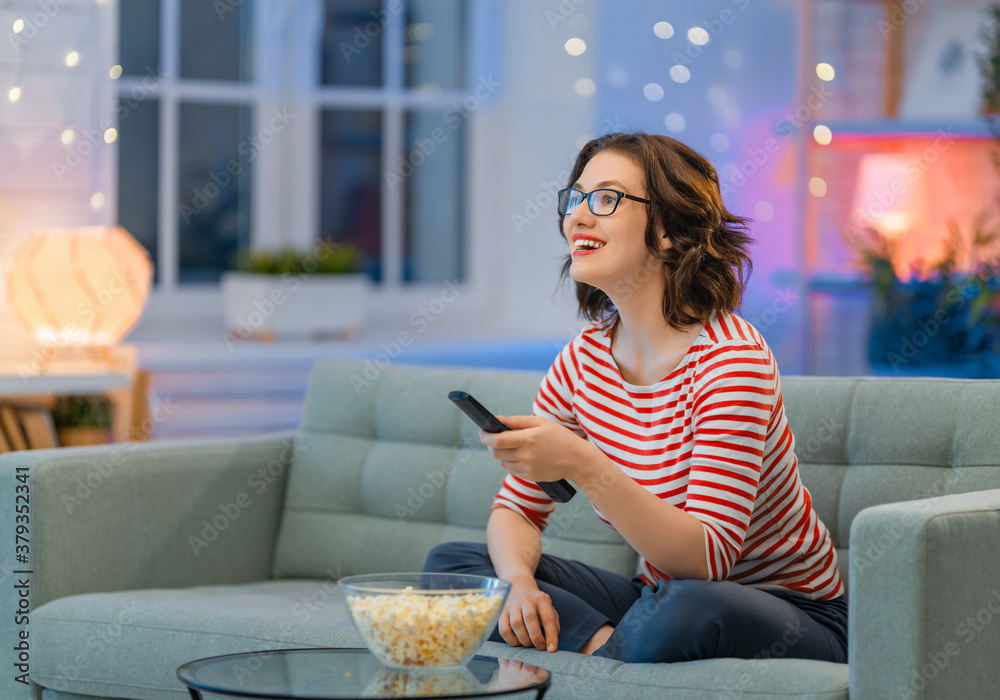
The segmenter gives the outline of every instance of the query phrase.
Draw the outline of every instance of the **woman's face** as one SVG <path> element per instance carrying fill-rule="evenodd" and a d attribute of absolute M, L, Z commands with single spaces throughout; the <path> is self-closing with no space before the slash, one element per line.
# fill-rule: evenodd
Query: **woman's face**
<path fill-rule="evenodd" d="M 644 239 L 648 216 L 648 205 L 622 197 L 612 215 L 596 216 L 591 212 L 586 200 L 563 219 L 563 232 L 570 246 L 572 260 L 569 272 L 575 281 L 587 284 L 604 291 L 612 300 L 638 271 L 650 269 L 656 259 L 647 250 Z M 647 198 L 642 170 L 626 156 L 612 151 L 601 151 L 588 162 L 573 188 L 588 193 L 596 189 L 612 189 L 643 198 Z M 597 240 L 599 247 L 583 247 L 579 239 Z"/>

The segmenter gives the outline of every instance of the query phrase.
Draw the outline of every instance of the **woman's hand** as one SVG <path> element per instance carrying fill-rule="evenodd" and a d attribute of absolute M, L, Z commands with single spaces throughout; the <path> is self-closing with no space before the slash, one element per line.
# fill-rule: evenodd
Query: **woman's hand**
<path fill-rule="evenodd" d="M 566 478 L 580 478 L 579 469 L 597 448 L 565 427 L 541 416 L 497 416 L 498 420 L 514 430 L 497 433 L 479 432 L 480 442 L 489 448 L 492 455 L 499 460 L 502 466 L 518 476 L 534 482 L 551 482 Z"/>
<path fill-rule="evenodd" d="M 501 657 L 497 659 L 499 667 L 491 680 L 484 685 L 484 689 L 499 691 L 514 689 L 522 687 L 528 683 L 538 683 L 543 681 L 550 675 L 547 671 L 526 663 Z"/>
<path fill-rule="evenodd" d="M 501 637 L 511 646 L 533 647 L 543 651 L 556 652 L 558 645 L 558 636 L 560 629 L 557 613 L 551 602 L 549 595 L 539 590 L 533 579 L 522 584 L 514 582 L 498 621 L 498 627 Z"/>

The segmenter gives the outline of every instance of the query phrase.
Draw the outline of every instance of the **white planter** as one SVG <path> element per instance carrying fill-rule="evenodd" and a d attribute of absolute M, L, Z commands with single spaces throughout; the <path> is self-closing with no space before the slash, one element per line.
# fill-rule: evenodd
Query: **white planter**
<path fill-rule="evenodd" d="M 363 273 L 352 274 L 268 275 L 238 272 L 224 272 L 221 281 L 226 331 L 237 337 L 267 339 L 278 336 L 339 336 L 354 337 L 360 334 L 365 318 L 369 285 L 369 278 Z"/>

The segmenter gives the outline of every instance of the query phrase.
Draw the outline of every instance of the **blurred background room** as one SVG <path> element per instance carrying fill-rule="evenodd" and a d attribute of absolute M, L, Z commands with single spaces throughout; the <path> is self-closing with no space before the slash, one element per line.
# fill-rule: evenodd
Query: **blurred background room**
<path fill-rule="evenodd" d="M 680 139 L 716 164 L 728 208 L 753 219 L 754 270 L 741 313 L 766 337 L 784 374 L 1000 377 L 1000 278 L 995 273 L 1000 198 L 1000 42 L 995 5 L 975 0 L 261 0 L 0 0 L 0 451 L 71 443 L 65 428 L 95 427 L 98 441 L 258 433 L 297 427 L 309 369 L 322 356 L 366 359 L 365 382 L 392 364 L 464 365 L 543 371 L 580 327 L 572 285 L 558 283 L 566 248 L 558 230 L 555 199 L 583 142 L 611 131 L 647 130 Z"/>

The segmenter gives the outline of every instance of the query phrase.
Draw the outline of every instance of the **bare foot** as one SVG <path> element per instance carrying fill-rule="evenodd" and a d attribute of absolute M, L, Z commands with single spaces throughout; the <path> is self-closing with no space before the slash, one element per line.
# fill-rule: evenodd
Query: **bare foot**
<path fill-rule="evenodd" d="M 606 624 L 599 629 L 583 646 L 578 653 L 591 655 L 606 642 L 613 632 L 613 627 Z"/>

